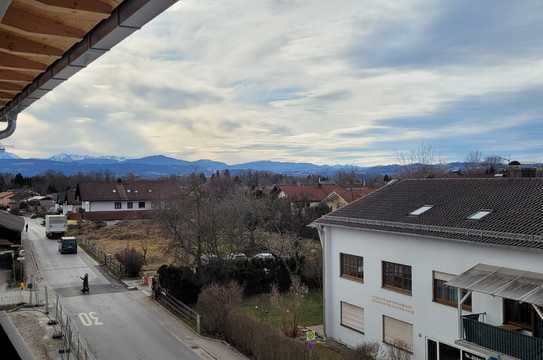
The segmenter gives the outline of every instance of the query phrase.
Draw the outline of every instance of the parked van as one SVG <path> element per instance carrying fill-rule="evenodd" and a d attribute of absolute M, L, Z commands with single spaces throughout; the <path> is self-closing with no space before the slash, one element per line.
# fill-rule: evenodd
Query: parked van
<path fill-rule="evenodd" d="M 62 237 L 58 242 L 58 249 L 59 253 L 64 254 L 77 254 L 77 241 L 76 237 Z"/>

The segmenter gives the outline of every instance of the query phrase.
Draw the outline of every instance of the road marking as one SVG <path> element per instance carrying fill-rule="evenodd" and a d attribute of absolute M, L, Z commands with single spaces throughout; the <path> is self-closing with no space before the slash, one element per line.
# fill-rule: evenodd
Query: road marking
<path fill-rule="evenodd" d="M 86 313 L 82 312 L 84 313 L 79 313 L 78 316 L 82 324 L 87 327 L 94 326 L 98 326 L 103 325 L 103 322 L 99 321 L 99 319 L 96 312 L 92 312 Z"/>

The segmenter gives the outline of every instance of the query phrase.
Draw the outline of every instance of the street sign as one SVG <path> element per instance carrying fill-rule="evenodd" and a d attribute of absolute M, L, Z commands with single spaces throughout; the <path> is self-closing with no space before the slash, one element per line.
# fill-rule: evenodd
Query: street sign
<path fill-rule="evenodd" d="M 308 342 L 315 341 L 316 339 L 316 332 L 314 330 L 308 329 L 310 330 L 306 331 L 306 341 Z"/>

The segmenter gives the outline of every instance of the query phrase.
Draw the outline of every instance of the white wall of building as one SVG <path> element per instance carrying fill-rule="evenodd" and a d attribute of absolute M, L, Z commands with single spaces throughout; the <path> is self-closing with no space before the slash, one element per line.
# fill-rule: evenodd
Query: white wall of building
<path fill-rule="evenodd" d="M 127 211 L 148 210 L 152 209 L 152 201 L 141 201 L 145 203 L 145 208 L 139 208 L 139 201 L 132 201 L 133 207 L 128 209 L 128 201 L 120 201 L 121 205 L 121 208 L 115 208 L 115 203 L 117 202 L 111 201 L 101 201 L 91 202 L 85 201 L 82 205 L 86 212 L 109 211 Z"/>
<path fill-rule="evenodd" d="M 353 347 L 363 342 L 381 342 L 383 334 L 382 323 L 382 316 L 386 315 L 412 324 L 414 340 L 414 359 L 425 359 L 427 337 L 452 345 L 458 338 L 458 313 L 456 308 L 433 302 L 433 270 L 453 274 L 459 274 L 479 263 L 501 266 L 543 273 L 543 253 L 531 251 L 485 246 L 442 239 L 432 239 L 419 236 L 395 234 L 381 232 L 350 229 L 326 226 L 324 230 L 325 278 L 325 320 L 327 336 Z M 412 266 L 412 296 L 402 294 L 382 288 L 382 260 L 408 265 Z M 487 312 L 487 322 L 497 326 L 502 324 L 502 299 L 474 293 L 472 300 L 472 313 Z M 363 335 L 340 325 L 340 304 L 341 300 L 364 308 L 365 316 L 365 331 Z M 340 252 L 364 257 L 364 284 L 340 277 Z"/>

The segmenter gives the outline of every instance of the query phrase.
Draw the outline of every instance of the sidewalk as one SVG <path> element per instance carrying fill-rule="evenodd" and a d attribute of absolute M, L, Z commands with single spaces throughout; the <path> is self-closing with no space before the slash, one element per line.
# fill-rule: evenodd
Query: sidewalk
<path fill-rule="evenodd" d="M 225 342 L 220 340 L 214 339 L 199 335 L 190 328 L 181 320 L 176 317 L 163 307 L 151 298 L 149 292 L 140 289 L 138 292 L 145 295 L 142 299 L 143 303 L 150 309 L 165 328 L 180 341 L 190 346 L 202 359 L 229 360 L 250 360 L 247 357 Z"/>

